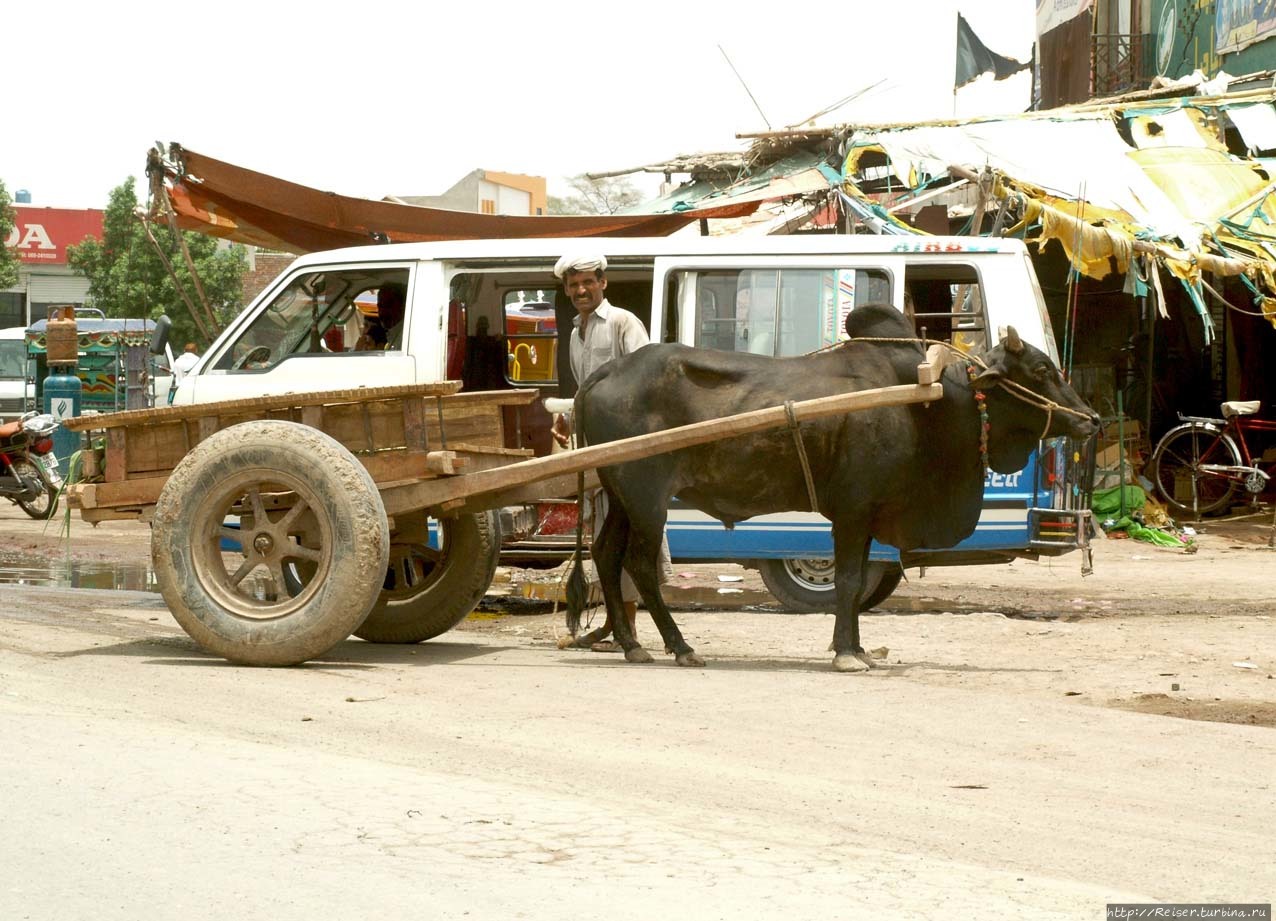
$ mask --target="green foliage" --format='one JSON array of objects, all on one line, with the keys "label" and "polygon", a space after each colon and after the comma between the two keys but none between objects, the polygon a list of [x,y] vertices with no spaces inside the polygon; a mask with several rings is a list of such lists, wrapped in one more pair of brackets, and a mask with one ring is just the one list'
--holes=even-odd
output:
[{"label": "green foliage", "polygon": [[[140,317],[154,319],[165,313],[174,321],[170,339],[177,353],[185,342],[194,341],[202,352],[209,344],[209,337],[203,334],[136,214],[138,202],[132,177],[111,191],[104,217],[103,241],[89,240],[68,248],[68,264],[89,280],[91,304],[109,317]],[[223,246],[211,237],[191,232],[183,234],[205,294],[223,327],[242,309],[242,281],[247,268],[245,248],[241,245]],[[168,258],[188,299],[200,309],[197,290],[191,279],[175,234],[167,225],[152,224],[152,232]]]},{"label": "green foliage", "polygon": [[5,243],[16,226],[16,214],[4,183],[0,179],[0,289],[16,286],[19,279],[19,260],[15,251],[10,249]]}]

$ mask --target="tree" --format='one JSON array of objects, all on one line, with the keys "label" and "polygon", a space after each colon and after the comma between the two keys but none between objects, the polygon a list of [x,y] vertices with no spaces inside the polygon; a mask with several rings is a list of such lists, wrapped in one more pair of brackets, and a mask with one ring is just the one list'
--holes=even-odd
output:
[{"label": "tree", "polygon": [[643,195],[627,177],[616,177],[590,179],[584,174],[568,178],[567,182],[574,194],[563,197],[549,196],[547,202],[549,213],[562,215],[577,214],[613,214],[643,201]]},{"label": "tree", "polygon": [[6,244],[16,225],[16,215],[3,180],[0,180],[0,289],[14,287],[19,281],[19,262],[16,252]]},{"label": "tree", "polygon": [[[136,213],[138,204],[133,176],[111,191],[104,217],[103,240],[89,240],[68,248],[68,264],[88,279],[92,304],[107,316],[156,319],[166,313],[174,323],[170,337],[177,350],[190,340],[203,350],[209,343],[209,336],[202,331],[187,305],[186,297],[200,310],[205,327],[209,324],[201,309],[198,291],[189,274],[176,234],[163,222],[152,223],[151,230],[175,272],[182,288],[180,292]],[[247,268],[245,248],[240,245],[220,246],[215,238],[191,232],[180,232],[189,250],[200,283],[221,327],[230,321],[242,307],[242,281]]]}]

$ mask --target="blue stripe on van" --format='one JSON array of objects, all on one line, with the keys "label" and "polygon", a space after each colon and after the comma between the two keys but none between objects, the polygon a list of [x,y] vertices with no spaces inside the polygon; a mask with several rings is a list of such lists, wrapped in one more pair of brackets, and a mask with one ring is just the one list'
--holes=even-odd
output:
[{"label": "blue stripe on van", "polygon": [[[671,556],[674,560],[789,558],[832,557],[833,550],[830,523],[821,516],[808,512],[790,512],[758,517],[741,522],[730,531],[712,518],[675,500],[670,507],[667,530]],[[974,534],[956,546],[953,550],[1010,550],[1027,548],[1029,539],[1028,510],[1035,501],[1036,459],[1035,453],[1021,473],[1009,475],[989,474],[985,486],[983,510]],[[895,548],[873,541],[869,558],[885,561],[899,558]]]}]

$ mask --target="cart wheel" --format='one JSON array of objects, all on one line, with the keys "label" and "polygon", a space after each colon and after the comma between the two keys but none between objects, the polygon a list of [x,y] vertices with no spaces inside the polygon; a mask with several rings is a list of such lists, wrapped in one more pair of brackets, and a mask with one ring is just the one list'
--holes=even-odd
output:
[{"label": "cart wheel", "polygon": [[[356,628],[375,602],[386,568],[389,544],[388,524],[376,485],[364,467],[338,442],[316,429],[290,422],[269,420],[243,423],[217,432],[194,448],[175,468],[156,503],[152,534],[152,556],[161,593],[177,621],[205,648],[232,661],[252,665],[294,665],[324,653]],[[222,537],[239,544],[240,552],[222,552]],[[226,517],[239,515],[240,529],[225,527]]]},{"label": "cart wheel", "polygon": [[[769,591],[788,610],[800,613],[832,612],[836,608],[833,561],[829,559],[767,559],[758,561],[760,572]],[[902,571],[897,563],[870,561],[865,573],[860,611],[866,611],[878,605],[891,595],[901,581]]]},{"label": "cart wheel", "polygon": [[426,544],[393,543],[383,588],[371,613],[355,633],[366,641],[382,643],[416,643],[441,635],[463,620],[481,601],[491,584],[499,558],[500,544],[498,512],[488,512],[439,520],[440,546],[437,550]]}]

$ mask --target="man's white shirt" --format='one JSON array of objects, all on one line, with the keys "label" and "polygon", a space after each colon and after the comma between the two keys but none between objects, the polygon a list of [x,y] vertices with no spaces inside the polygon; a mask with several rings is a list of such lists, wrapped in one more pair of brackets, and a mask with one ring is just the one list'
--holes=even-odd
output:
[{"label": "man's white shirt", "polygon": [[615,359],[633,352],[650,342],[647,332],[638,317],[629,311],[611,304],[605,298],[589,317],[583,338],[580,331],[581,319],[579,315],[573,319],[574,327],[570,340],[570,363],[579,387],[592,372]]},{"label": "man's white shirt", "polygon": [[175,381],[180,382],[183,377],[198,363],[200,356],[191,352],[183,352],[175,358],[172,363],[171,370]]}]

